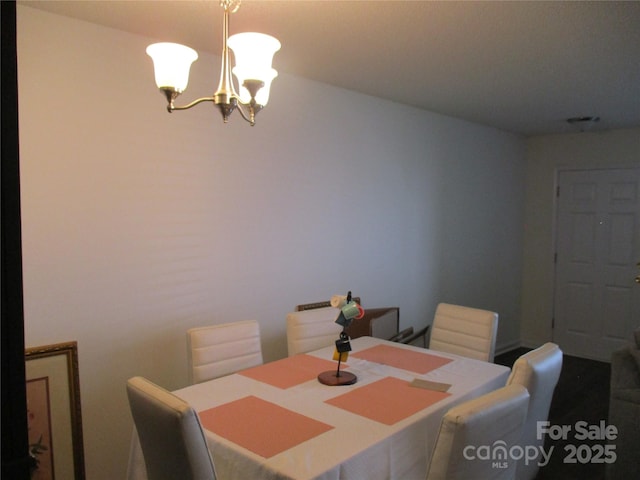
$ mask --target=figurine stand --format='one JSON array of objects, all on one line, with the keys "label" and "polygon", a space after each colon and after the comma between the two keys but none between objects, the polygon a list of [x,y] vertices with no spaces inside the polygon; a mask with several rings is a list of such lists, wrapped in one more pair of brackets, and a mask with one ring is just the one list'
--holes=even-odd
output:
[{"label": "figurine stand", "polygon": [[357,376],[349,372],[341,372],[340,369],[343,354],[346,354],[345,359],[348,358],[348,352],[351,351],[351,347],[346,329],[351,323],[353,318],[361,318],[364,314],[364,310],[354,300],[353,302],[350,290],[345,298],[339,297],[335,305],[332,297],[332,306],[340,308],[340,312],[338,317],[335,322],[343,327],[342,331],[339,338],[335,343],[338,363],[336,372],[328,371],[319,374],[317,378],[320,383],[330,386],[351,385],[357,382]]},{"label": "figurine stand", "polygon": [[318,375],[318,381],[323,384],[330,386],[352,385],[357,382],[357,376],[349,372],[341,372],[327,371]]},{"label": "figurine stand", "polygon": [[351,385],[357,383],[357,376],[350,372],[340,371],[340,367],[342,355],[341,353],[339,357],[337,369],[336,371],[326,371],[319,374],[317,378],[319,382],[325,385],[332,386]]}]

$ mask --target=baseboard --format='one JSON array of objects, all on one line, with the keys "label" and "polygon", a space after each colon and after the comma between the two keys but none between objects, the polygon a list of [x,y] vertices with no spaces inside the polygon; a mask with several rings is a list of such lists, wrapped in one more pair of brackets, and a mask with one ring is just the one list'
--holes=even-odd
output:
[{"label": "baseboard", "polygon": [[534,349],[539,347],[548,341],[552,341],[551,340],[539,341],[529,339],[525,339],[521,341],[521,346],[524,347]]},{"label": "baseboard", "polygon": [[516,340],[511,342],[499,345],[496,346],[495,356],[501,355],[523,346],[519,340]]}]

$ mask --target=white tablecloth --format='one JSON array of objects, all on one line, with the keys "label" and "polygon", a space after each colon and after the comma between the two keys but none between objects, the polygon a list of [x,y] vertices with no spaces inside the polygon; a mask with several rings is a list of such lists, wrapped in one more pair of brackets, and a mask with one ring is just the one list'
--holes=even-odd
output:
[{"label": "white tablecloth", "polygon": [[[349,356],[347,370],[357,375],[357,384],[350,386],[326,386],[314,379],[287,389],[281,389],[239,374],[232,375],[182,389],[174,393],[192,405],[196,411],[203,411],[251,395],[333,426],[333,429],[281,453],[266,459],[211,432],[205,431],[219,480],[306,479],[347,480],[378,479],[423,480],[442,416],[448,409],[459,403],[504,386],[510,370],[506,367],[449,354],[386,341],[370,337],[363,337],[350,341],[354,353],[382,343],[455,360],[424,375]],[[329,405],[323,401],[389,376],[409,381],[418,378],[451,384],[451,396],[392,425],[386,425]],[[135,432],[132,441],[128,475],[128,480],[146,480],[144,462]],[[333,346],[308,354],[331,360]]]}]

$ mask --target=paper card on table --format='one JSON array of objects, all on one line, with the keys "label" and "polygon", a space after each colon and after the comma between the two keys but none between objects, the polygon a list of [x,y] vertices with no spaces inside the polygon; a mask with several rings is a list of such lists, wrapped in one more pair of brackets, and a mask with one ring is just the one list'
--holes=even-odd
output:
[{"label": "paper card on table", "polygon": [[352,354],[351,356],[382,364],[387,365],[420,374],[425,374],[442,366],[453,361],[452,359],[442,357],[430,354],[388,345],[378,345]]},{"label": "paper card on table", "polygon": [[[294,356],[271,362],[239,372],[239,374],[243,375],[279,388],[286,389],[313,379],[316,379],[319,374],[325,371],[337,369],[337,363],[332,361],[304,354],[300,354]],[[343,364],[341,368],[348,367],[348,365]]]},{"label": "paper card on table", "polygon": [[330,430],[334,427],[253,396],[248,396],[198,413],[199,417],[204,428],[220,436],[265,458],[269,458]]},{"label": "paper card on table", "polygon": [[409,384],[414,387],[427,389],[437,391],[443,392],[447,392],[451,386],[451,384],[444,383],[431,381],[428,380],[416,378]]},{"label": "paper card on table", "polygon": [[449,393],[417,388],[413,388],[409,382],[392,377],[387,377],[339,396],[324,402],[381,423],[391,425],[420,411],[451,395]]}]

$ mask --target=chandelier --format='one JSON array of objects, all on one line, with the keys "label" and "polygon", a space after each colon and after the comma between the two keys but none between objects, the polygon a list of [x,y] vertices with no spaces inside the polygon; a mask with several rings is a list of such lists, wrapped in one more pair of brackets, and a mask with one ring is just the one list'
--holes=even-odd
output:
[{"label": "chandelier", "polygon": [[[213,102],[222,114],[223,120],[226,124],[230,115],[237,108],[243,118],[253,126],[255,122],[255,115],[267,104],[272,80],[277,76],[277,71],[271,67],[273,56],[281,47],[280,42],[274,37],[264,34],[251,32],[236,34],[229,38],[229,15],[236,12],[240,5],[240,0],[220,0],[220,6],[224,9],[223,24],[223,40],[221,69],[219,85],[213,96],[200,98],[184,106],[175,106],[174,101],[187,88],[190,66],[198,57],[197,52],[189,47],[174,43],[158,43],[147,46],[146,52],[153,59],[156,84],[167,100],[167,109],[170,114],[175,110],[185,110],[203,102]],[[234,51],[235,67],[230,70],[229,47]],[[231,76],[232,71],[238,82],[239,94],[235,88]]]}]

